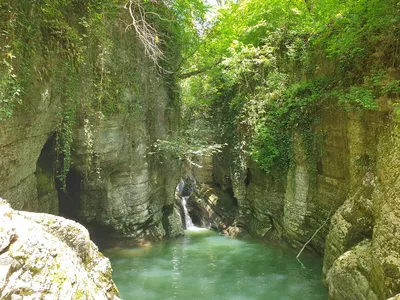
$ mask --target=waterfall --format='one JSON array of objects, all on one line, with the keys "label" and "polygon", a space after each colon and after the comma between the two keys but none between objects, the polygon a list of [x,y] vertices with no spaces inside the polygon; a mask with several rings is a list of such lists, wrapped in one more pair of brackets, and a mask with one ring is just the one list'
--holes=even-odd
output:
[{"label": "waterfall", "polygon": [[176,188],[177,191],[179,196],[181,196],[182,200],[182,205],[184,213],[184,216],[186,228],[187,231],[201,231],[206,230],[205,228],[201,228],[194,225],[192,220],[188,212],[187,205],[187,201],[189,198],[189,196],[182,196],[185,195],[191,194],[192,193],[185,193],[184,191],[184,187],[185,185],[183,180],[182,179]]},{"label": "waterfall", "polygon": [[182,197],[182,204],[184,212],[185,221],[186,229],[191,229],[195,228],[195,227],[189,214],[187,208],[187,199],[190,197]]}]

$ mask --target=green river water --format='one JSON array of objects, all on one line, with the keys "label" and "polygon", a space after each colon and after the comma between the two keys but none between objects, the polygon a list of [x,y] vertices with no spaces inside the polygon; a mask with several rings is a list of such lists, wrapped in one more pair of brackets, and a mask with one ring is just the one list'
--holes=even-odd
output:
[{"label": "green river water", "polygon": [[297,253],[290,249],[249,241],[237,240],[229,238],[211,231],[204,230],[187,232],[185,237],[150,246],[129,248],[120,247],[103,250],[104,254],[110,258],[113,268],[113,277],[123,300],[167,300],[171,299],[192,300],[202,299],[207,300],[227,299],[231,300],[286,299],[327,299],[327,291],[322,282],[321,271],[322,267],[321,258],[303,253],[302,258],[303,267],[295,258]]}]

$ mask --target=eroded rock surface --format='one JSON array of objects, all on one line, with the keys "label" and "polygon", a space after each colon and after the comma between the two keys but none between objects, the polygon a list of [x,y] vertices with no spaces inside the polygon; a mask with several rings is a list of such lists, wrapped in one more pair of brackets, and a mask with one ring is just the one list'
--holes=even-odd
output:
[{"label": "eroded rock surface", "polygon": [[[400,290],[400,237],[398,229],[400,228],[400,200],[398,192],[400,188],[399,176],[400,172],[400,144],[399,125],[395,118],[391,120],[382,118],[380,134],[375,137],[374,144],[366,139],[358,145],[358,149],[367,149],[367,154],[375,154],[366,161],[365,157],[358,155],[354,157],[359,161],[354,161],[353,184],[354,188],[343,205],[333,216],[329,233],[327,237],[324,262],[324,270],[326,274],[331,299],[385,299],[396,296]],[[356,169],[361,173],[356,176]],[[357,149],[356,144],[353,149]]]},{"label": "eroded rock surface", "polygon": [[[35,212],[58,214],[81,222],[93,231],[144,240],[159,240],[166,236],[182,235],[183,229],[175,210],[169,208],[175,204],[174,193],[180,174],[180,165],[173,153],[155,149],[156,141],[174,139],[179,130],[180,110],[174,74],[161,74],[146,56],[143,47],[133,31],[126,30],[126,24],[129,20],[129,13],[114,1],[106,2],[116,10],[113,17],[104,22],[104,32],[110,33],[106,39],[98,39],[96,26],[88,26],[86,33],[76,29],[82,26],[79,20],[91,18],[92,11],[76,0],[60,8],[60,14],[67,16],[64,25],[77,35],[87,49],[78,55],[82,66],[72,68],[68,74],[60,67],[69,65],[69,60],[62,55],[54,55],[50,61],[44,53],[50,51],[45,44],[39,43],[31,58],[17,57],[21,61],[29,59],[25,73],[34,74],[39,70],[46,70],[47,76],[34,76],[35,80],[25,79],[22,105],[16,107],[11,118],[0,125],[0,196],[8,200],[13,209]],[[14,19],[16,14],[37,25],[34,12],[25,14],[24,6],[26,1],[18,0],[6,6],[4,19]],[[0,45],[25,43],[27,36],[16,27],[10,28],[10,40],[2,39]],[[99,65],[103,65],[101,73],[107,74],[107,87],[100,84]],[[179,60],[178,52],[168,57],[171,66]],[[64,151],[68,152],[69,166],[63,167]],[[108,13],[111,9],[100,3],[98,9]],[[71,135],[72,141],[62,140],[64,131]],[[73,104],[65,93],[74,90]],[[98,96],[99,86],[102,92],[106,97]],[[38,32],[38,36],[47,31],[43,29]],[[70,82],[63,77],[75,79]],[[36,6],[31,9],[42,11]],[[65,118],[73,121],[65,123]],[[68,129],[62,127],[68,123]],[[102,104],[100,98],[107,102]]]},{"label": "eroded rock surface", "polygon": [[[238,211],[234,221],[254,237],[263,239],[278,238],[285,240],[294,247],[299,248],[313,236],[307,248],[324,254],[324,269],[331,299],[387,299],[396,296],[400,291],[400,202],[399,198],[400,184],[400,137],[398,112],[393,108],[398,99],[381,98],[378,111],[362,112],[345,112],[342,108],[335,105],[327,106],[315,116],[322,119],[314,130],[315,138],[324,137],[318,144],[310,145],[310,140],[301,132],[292,132],[292,159],[287,170],[272,170],[269,175],[260,170],[247,154],[246,140],[223,141],[231,144],[213,157],[213,167],[207,178],[212,178],[211,184],[216,184],[224,190],[232,190],[237,201]],[[205,193],[203,203],[209,198]],[[216,207],[209,207],[216,213]]]},{"label": "eroded rock surface", "polygon": [[73,221],[51,215],[16,211],[12,210],[6,202],[0,198],[0,299],[8,300],[27,299],[85,299],[102,300],[111,299],[115,300],[119,299],[119,293],[112,279],[112,270],[109,260],[102,255],[91,241],[87,230],[81,225]]}]

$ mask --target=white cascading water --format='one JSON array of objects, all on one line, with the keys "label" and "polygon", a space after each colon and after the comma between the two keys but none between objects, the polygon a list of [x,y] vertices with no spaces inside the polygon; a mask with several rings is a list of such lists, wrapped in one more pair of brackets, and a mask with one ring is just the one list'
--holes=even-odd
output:
[{"label": "white cascading water", "polygon": [[186,229],[188,230],[196,228],[194,225],[190,216],[187,209],[187,199],[190,197],[182,197],[182,204],[184,212],[185,221]]},{"label": "white cascading water", "polygon": [[[188,231],[200,231],[207,230],[204,228],[196,227],[193,223],[193,222],[188,212],[187,205],[188,196],[182,196],[182,204],[184,212],[184,214],[186,229]],[[182,179],[176,188],[176,189],[180,195],[182,194],[184,185],[184,181]]]}]

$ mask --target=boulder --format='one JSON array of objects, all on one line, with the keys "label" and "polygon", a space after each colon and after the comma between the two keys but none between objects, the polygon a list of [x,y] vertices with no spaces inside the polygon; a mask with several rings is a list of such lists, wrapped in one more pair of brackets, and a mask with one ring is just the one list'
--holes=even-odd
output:
[{"label": "boulder", "polygon": [[90,239],[88,231],[81,225],[73,221],[48,214],[15,211],[0,197],[0,299],[91,299],[102,300],[111,299],[115,300],[119,299],[119,293],[112,279],[112,271],[109,259],[104,257],[98,250],[96,246]]}]

